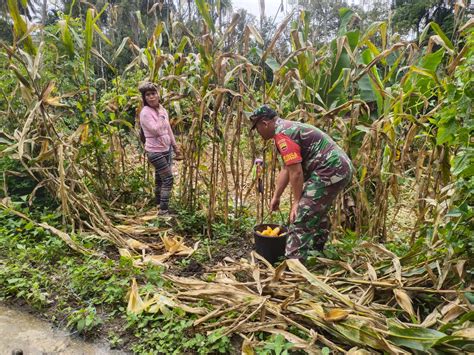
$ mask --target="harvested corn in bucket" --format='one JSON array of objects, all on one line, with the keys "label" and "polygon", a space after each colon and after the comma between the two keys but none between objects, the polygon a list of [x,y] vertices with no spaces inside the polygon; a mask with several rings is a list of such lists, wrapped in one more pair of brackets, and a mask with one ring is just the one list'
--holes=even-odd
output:
[{"label": "harvested corn in bucket", "polygon": [[275,264],[278,260],[284,258],[285,252],[288,229],[284,226],[276,224],[261,224],[254,227],[255,249],[257,253],[264,257],[270,264]]}]

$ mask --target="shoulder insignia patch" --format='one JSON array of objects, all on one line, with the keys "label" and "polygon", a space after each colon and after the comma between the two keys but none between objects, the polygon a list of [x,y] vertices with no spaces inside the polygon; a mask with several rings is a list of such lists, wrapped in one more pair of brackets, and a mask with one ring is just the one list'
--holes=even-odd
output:
[{"label": "shoulder insignia patch", "polygon": [[288,147],[286,141],[283,139],[282,139],[278,141],[278,146],[282,152],[286,151]]}]

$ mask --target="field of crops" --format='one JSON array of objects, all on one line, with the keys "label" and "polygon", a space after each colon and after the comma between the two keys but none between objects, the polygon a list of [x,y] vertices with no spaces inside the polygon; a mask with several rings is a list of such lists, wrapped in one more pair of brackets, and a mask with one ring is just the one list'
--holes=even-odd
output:
[{"label": "field of crops", "polygon": [[[88,337],[106,338],[113,346],[139,353],[237,353],[248,354],[325,353],[466,353],[474,351],[473,231],[474,166],[472,101],[474,97],[474,21],[466,1],[453,2],[451,33],[446,33],[441,23],[427,22],[421,31],[400,37],[389,20],[367,22],[355,9],[340,7],[334,19],[337,25],[331,38],[315,38],[311,12],[300,7],[259,25],[243,11],[224,15],[225,1],[177,1],[154,2],[142,22],[139,9],[131,26],[135,34],[121,38],[116,19],[122,7],[107,1],[69,3],[68,11],[55,13],[56,17],[39,24],[25,16],[30,2],[9,0],[1,17],[11,28],[11,33],[0,41],[0,185],[0,301],[29,307],[55,323]],[[280,164],[274,144],[250,130],[249,113],[265,102],[283,118],[312,124],[328,133],[348,154],[355,168],[354,177],[331,209],[332,235],[324,253],[313,253],[306,263],[291,259],[272,265],[253,251],[253,225],[270,221],[286,224],[293,196],[285,194],[281,213],[268,213]],[[171,203],[178,214],[170,219],[158,219],[153,201],[153,173],[140,142],[138,118],[142,103],[137,83],[147,80],[156,83],[184,158],[174,163],[175,182]],[[255,159],[263,159],[260,183],[252,171]],[[277,238],[281,230],[266,230],[262,234]]]}]

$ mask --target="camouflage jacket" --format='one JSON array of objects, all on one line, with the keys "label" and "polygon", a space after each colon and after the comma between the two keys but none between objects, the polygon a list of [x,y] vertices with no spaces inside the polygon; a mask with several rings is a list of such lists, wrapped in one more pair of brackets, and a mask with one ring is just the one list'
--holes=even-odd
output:
[{"label": "camouflage jacket", "polygon": [[274,139],[275,145],[282,157],[283,163],[287,166],[298,163],[302,164],[305,181],[309,179],[314,171],[327,186],[338,182],[344,179],[347,175],[352,173],[352,165],[350,159],[342,149],[334,142],[330,136],[312,125],[277,118],[276,127]]}]

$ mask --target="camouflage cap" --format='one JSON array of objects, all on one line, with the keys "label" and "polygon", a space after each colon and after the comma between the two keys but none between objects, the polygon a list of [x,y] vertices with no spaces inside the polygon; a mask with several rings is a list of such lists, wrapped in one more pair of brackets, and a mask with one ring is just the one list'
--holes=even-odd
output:
[{"label": "camouflage cap", "polygon": [[152,82],[146,81],[142,82],[138,85],[138,90],[143,94],[147,92],[148,91],[157,91],[159,90],[159,86],[156,84]]},{"label": "camouflage cap", "polygon": [[266,105],[263,105],[258,108],[254,110],[249,118],[251,122],[252,125],[251,130],[253,130],[258,122],[263,119],[271,119],[278,115],[277,114],[276,111],[275,111]]}]

